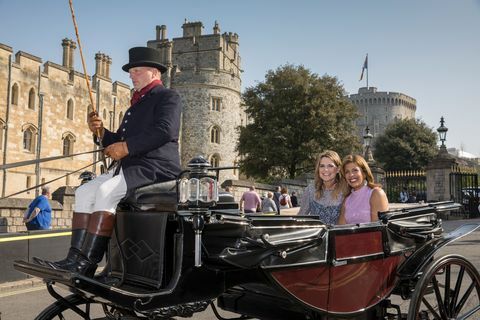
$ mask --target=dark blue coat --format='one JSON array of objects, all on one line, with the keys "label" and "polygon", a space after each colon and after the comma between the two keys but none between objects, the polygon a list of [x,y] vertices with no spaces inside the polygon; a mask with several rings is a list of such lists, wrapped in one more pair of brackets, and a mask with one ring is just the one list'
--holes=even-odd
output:
[{"label": "dark blue coat", "polygon": [[179,95],[174,91],[160,86],[156,86],[127,110],[116,133],[106,130],[102,142],[104,147],[119,141],[126,141],[130,153],[121,160],[121,167],[126,180],[128,191],[148,184],[176,179],[181,170],[178,145],[181,109],[181,101]]}]

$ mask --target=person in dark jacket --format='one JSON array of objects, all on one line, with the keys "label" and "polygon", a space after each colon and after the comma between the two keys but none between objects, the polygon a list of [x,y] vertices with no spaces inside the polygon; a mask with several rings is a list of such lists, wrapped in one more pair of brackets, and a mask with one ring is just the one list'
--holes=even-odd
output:
[{"label": "person in dark jacket", "polygon": [[51,268],[68,270],[92,277],[105,252],[114,227],[116,206],[128,193],[139,187],[157,182],[174,180],[181,171],[178,147],[181,107],[180,97],[175,91],[164,88],[161,82],[161,73],[168,70],[162,63],[160,53],[156,49],[145,47],[136,47],[129,50],[129,63],[121,68],[130,74],[134,89],[130,107],[125,113],[123,120],[116,132],[111,132],[105,128],[101,119],[94,111],[88,117],[89,128],[94,135],[94,139],[100,138],[105,149],[105,155],[117,161],[117,167],[85,184],[81,185],[75,192],[75,208],[72,220],[72,228],[71,247],[66,258],[56,262],[45,261]]}]

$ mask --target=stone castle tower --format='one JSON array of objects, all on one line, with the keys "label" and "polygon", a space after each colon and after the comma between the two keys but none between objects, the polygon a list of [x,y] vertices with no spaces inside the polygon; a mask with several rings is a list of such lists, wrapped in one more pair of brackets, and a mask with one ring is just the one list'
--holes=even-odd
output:
[{"label": "stone castle tower", "polygon": [[358,94],[353,94],[348,97],[357,108],[360,114],[357,121],[358,135],[362,142],[367,125],[374,138],[384,132],[387,125],[398,119],[414,119],[416,110],[416,99],[402,93],[392,92],[378,92],[376,87],[363,87],[359,89]]},{"label": "stone castle tower", "polygon": [[[165,84],[178,91],[183,101],[183,114],[180,147],[181,158],[183,167],[192,158],[197,155],[202,155],[209,160],[213,166],[231,166],[237,164],[237,156],[236,147],[238,136],[237,127],[244,124],[245,114],[241,105],[241,74],[238,35],[234,33],[225,33],[221,34],[219,24],[215,23],[212,34],[203,34],[203,22],[186,22],[182,25],[184,35],[180,38],[167,39],[166,26],[156,26],[156,39],[148,41],[147,46],[159,50],[169,71],[162,77]],[[238,170],[225,170],[220,172],[220,181],[228,179],[238,179]]]}]

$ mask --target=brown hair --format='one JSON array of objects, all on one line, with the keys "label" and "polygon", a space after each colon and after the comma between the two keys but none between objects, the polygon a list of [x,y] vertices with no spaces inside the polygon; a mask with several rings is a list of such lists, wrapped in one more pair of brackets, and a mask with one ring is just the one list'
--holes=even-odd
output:
[{"label": "brown hair", "polygon": [[[314,181],[315,181],[316,198],[320,199],[323,193],[323,189],[324,181],[320,177],[320,163],[323,158],[327,158],[331,160],[339,169],[342,164],[340,157],[335,151],[327,150],[318,155],[316,162],[315,171]],[[335,180],[337,184],[336,185],[332,194],[335,199],[341,194],[344,195],[347,193],[348,189],[345,179],[342,179],[342,172],[339,170],[336,175]]]},{"label": "brown hair", "polygon": [[362,171],[365,178],[367,182],[367,184],[370,188],[381,187],[381,185],[374,182],[374,178],[370,168],[368,164],[364,158],[360,155],[347,155],[347,156],[343,158],[341,170],[342,171],[342,175],[345,176],[345,166],[348,164],[353,163],[359,167]]}]

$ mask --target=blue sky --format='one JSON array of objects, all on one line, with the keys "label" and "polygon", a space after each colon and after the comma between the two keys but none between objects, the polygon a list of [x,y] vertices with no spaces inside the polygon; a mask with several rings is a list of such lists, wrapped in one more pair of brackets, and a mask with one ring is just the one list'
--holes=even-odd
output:
[{"label": "blue sky", "polygon": [[[480,155],[479,131],[480,105],[480,0],[413,0],[391,1],[385,0],[289,1],[281,0],[205,1],[193,0],[149,1],[73,0],[89,73],[94,71],[94,54],[99,51],[113,57],[111,78],[130,84],[127,74],[120,69],[128,59],[128,48],[145,45],[147,41],[155,38],[155,25],[167,25],[167,38],[181,37],[183,20],[203,22],[206,34],[211,33],[215,21],[219,21],[221,32],[236,32],[239,36],[243,71],[242,79],[243,89],[264,80],[266,71],[287,63],[301,64],[320,75],[326,74],[337,77],[348,93],[355,93],[366,83],[358,81],[365,55],[369,53],[369,85],[377,87],[379,91],[401,92],[417,99],[417,116],[430,127],[437,129],[440,117],[444,115],[448,129],[446,146],[461,148],[468,152]],[[30,0],[0,0],[0,42],[13,47],[14,52],[21,50],[40,57],[45,61],[61,63],[62,52],[61,39],[67,37],[76,39],[67,0],[34,1]],[[81,71],[80,59],[77,53],[76,69]]]}]

